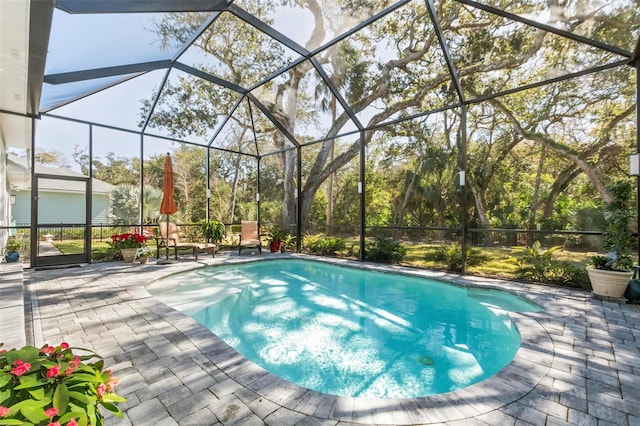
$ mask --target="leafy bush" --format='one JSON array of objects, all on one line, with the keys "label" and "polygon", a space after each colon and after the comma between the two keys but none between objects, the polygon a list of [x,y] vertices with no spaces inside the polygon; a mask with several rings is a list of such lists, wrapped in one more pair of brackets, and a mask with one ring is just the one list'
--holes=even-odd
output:
[{"label": "leafy bush", "polygon": [[[103,370],[104,362],[100,356],[90,351],[71,347],[64,342],[57,346],[44,345],[41,349],[31,346],[0,352],[0,424],[54,424],[71,426],[84,425],[103,425],[104,418],[98,407],[101,406],[118,417],[123,418],[122,412],[115,404],[126,400],[115,394],[114,389],[118,379],[111,376],[110,370]],[[85,351],[87,355],[75,355],[72,350]],[[85,362],[97,358],[97,362]]]},{"label": "leafy bush", "polygon": [[9,238],[6,243],[6,247],[5,247],[7,252],[18,251],[22,250],[25,246],[24,242],[20,240],[13,238]]},{"label": "leafy bush", "polygon": [[[460,244],[453,244],[449,246],[439,246],[434,252],[425,254],[425,260],[446,263],[447,267],[447,270],[454,272],[462,272],[462,248]],[[477,266],[489,260],[489,256],[483,254],[479,249],[471,247],[467,247],[465,259],[467,266]]]},{"label": "leafy bush", "polygon": [[397,263],[401,261],[406,254],[406,249],[401,244],[401,242],[392,238],[383,238],[377,237],[373,240],[365,243],[364,260],[383,263]]},{"label": "leafy bush", "polygon": [[337,254],[337,253],[346,249],[346,243],[344,239],[336,237],[319,237],[309,242],[308,249],[313,253],[326,256],[329,255],[333,256]]},{"label": "leafy bush", "polygon": [[220,244],[226,235],[226,226],[221,221],[211,219],[207,221],[201,222],[200,226],[202,234],[208,241],[212,241],[217,244]]},{"label": "leafy bush", "polygon": [[561,248],[561,246],[555,246],[543,251],[540,241],[535,241],[532,246],[526,248],[524,255],[517,260],[518,268],[515,275],[519,278],[533,281],[548,282],[549,278],[549,274],[554,264],[553,253]]},{"label": "leafy bush", "polygon": [[518,268],[515,275],[520,279],[580,288],[586,289],[590,289],[590,284],[585,268],[568,261],[561,261],[554,258],[554,252],[560,249],[560,246],[555,246],[543,251],[539,241],[535,241],[531,247],[527,247],[525,254],[517,260]]},{"label": "leafy bush", "polygon": [[587,290],[591,290],[591,284],[587,273],[584,267],[568,261],[554,261],[549,269],[547,277],[547,282],[564,286],[578,288]]}]

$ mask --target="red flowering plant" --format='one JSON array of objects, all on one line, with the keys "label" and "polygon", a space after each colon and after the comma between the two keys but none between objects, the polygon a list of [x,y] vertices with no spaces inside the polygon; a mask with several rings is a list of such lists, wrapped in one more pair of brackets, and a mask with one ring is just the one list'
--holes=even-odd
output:
[{"label": "red flowering plant", "polygon": [[[100,406],[122,419],[124,415],[115,404],[126,400],[116,394],[114,389],[118,381],[109,370],[103,370],[104,361],[100,356],[89,350],[78,348],[72,348],[64,342],[57,346],[44,345],[41,349],[31,346],[26,346],[20,349],[0,350],[0,425],[11,425],[26,424],[56,426],[70,426],[103,425],[104,417],[99,408]],[[73,350],[80,351],[85,355],[74,354]],[[86,362],[96,358],[96,362]]]},{"label": "red flowering plant", "polygon": [[141,248],[140,247],[144,246],[147,240],[147,237],[143,235],[135,233],[126,233],[122,234],[116,234],[111,236],[111,245],[116,249]]}]

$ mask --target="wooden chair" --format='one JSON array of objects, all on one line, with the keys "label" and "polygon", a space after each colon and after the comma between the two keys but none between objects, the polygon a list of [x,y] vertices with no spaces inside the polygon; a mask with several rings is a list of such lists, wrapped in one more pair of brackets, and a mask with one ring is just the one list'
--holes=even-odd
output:
[{"label": "wooden chair", "polygon": [[239,255],[243,248],[257,248],[261,255],[262,244],[261,243],[258,225],[257,221],[241,221],[241,227],[239,245]]},{"label": "wooden chair", "polygon": [[181,242],[180,240],[179,229],[176,224],[169,222],[169,223],[160,221],[158,224],[159,236],[155,237],[156,243],[156,257],[160,259],[160,250],[164,248],[166,250],[173,249],[175,259],[178,260],[178,250],[191,250],[195,260],[198,260],[198,253],[202,250],[210,250],[213,256],[215,256],[216,245],[212,243],[201,243]]}]

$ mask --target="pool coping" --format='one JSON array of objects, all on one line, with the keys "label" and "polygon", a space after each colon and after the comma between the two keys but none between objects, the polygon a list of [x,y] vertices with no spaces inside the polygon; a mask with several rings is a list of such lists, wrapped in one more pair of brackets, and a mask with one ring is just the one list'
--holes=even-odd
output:
[{"label": "pool coping", "polygon": [[[428,424],[454,421],[483,415],[521,399],[540,383],[547,374],[554,361],[554,346],[552,340],[538,319],[550,314],[563,316],[571,313],[556,309],[554,314],[544,307],[551,298],[546,294],[526,292],[526,285],[510,282],[486,278],[459,276],[442,272],[410,269],[398,266],[364,263],[345,259],[325,258],[293,253],[275,258],[264,257],[245,259],[231,258],[215,265],[199,265],[165,274],[141,285],[149,298],[163,307],[172,311],[172,324],[195,343],[203,354],[223,372],[228,378],[273,403],[304,415],[330,420],[368,424]],[[439,280],[465,287],[495,289],[509,292],[537,304],[545,310],[539,312],[509,313],[521,336],[521,344],[513,360],[494,376],[460,390],[426,397],[385,399],[349,397],[331,395],[304,388],[275,376],[241,355],[212,332],[187,315],[165,304],[146,291],[146,286],[159,279],[198,268],[222,266],[237,263],[275,260],[285,258],[301,259],[371,270]]]}]

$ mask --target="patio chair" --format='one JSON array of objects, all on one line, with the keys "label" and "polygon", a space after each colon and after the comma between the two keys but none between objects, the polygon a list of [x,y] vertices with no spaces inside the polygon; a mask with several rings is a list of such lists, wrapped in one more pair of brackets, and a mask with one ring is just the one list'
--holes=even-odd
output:
[{"label": "patio chair", "polygon": [[241,221],[241,225],[239,245],[239,255],[243,248],[257,248],[261,255],[262,244],[261,243],[258,225],[257,221]]},{"label": "patio chair", "polygon": [[210,251],[214,257],[215,255],[216,245],[212,243],[203,243],[181,242],[180,237],[179,229],[177,225],[171,222],[168,223],[160,221],[158,224],[159,234],[155,239],[156,243],[156,258],[160,259],[160,250],[165,249],[165,250],[174,249],[174,258],[178,260],[178,250],[191,250],[192,253],[196,260],[198,260],[198,253],[203,250]]}]

